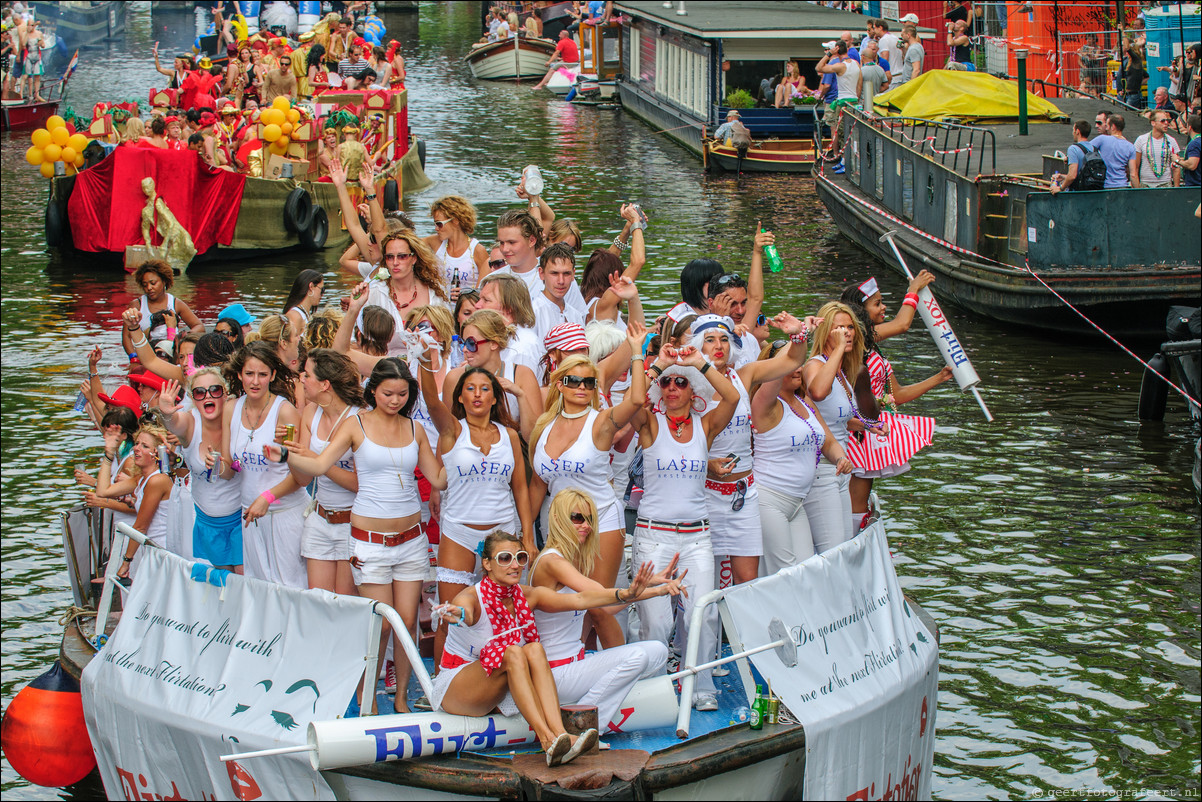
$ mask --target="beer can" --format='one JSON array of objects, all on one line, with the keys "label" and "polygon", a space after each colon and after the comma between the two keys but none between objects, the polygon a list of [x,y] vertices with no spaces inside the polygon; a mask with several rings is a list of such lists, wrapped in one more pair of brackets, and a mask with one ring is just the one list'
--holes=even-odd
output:
[{"label": "beer can", "polygon": [[764,699],[764,723],[771,724],[775,724],[779,723],[779,710],[780,704],[779,699],[773,697]]},{"label": "beer can", "polygon": [[296,429],[295,424],[285,424],[284,428],[285,430],[284,441],[295,441]]}]

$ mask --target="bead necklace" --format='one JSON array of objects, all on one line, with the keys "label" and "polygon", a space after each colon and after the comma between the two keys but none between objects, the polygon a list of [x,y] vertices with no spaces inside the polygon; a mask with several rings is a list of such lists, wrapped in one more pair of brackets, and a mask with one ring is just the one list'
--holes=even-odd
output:
[{"label": "bead necklace", "polygon": [[[254,426],[250,428],[247,441],[244,450],[249,448],[256,432],[261,425],[266,412],[271,406],[273,394],[269,392],[266,397],[266,400],[256,419]],[[241,470],[242,465],[240,459],[236,456],[232,456],[231,468],[236,472]],[[243,407],[249,417],[251,411],[248,404],[244,404]]]},{"label": "bead necklace", "polygon": [[1145,144],[1145,153],[1149,163],[1149,167],[1154,176],[1158,178],[1162,177],[1168,169],[1169,162],[1168,158],[1169,148],[1167,136],[1161,136],[1160,162],[1158,166],[1153,154],[1153,144],[1154,138],[1149,134]]},{"label": "bead necklace", "polygon": [[822,456],[820,444],[819,445],[820,436],[817,430],[813,425],[812,420],[816,414],[815,410],[801,397],[794,394],[794,398],[800,402],[810,413],[810,417],[804,418],[796,411],[790,403],[784,401],[784,406],[795,416],[807,425],[810,429],[813,435],[815,446],[815,467],[820,465]]},{"label": "bead necklace", "polygon": [[848,382],[841,368],[840,368],[837,374],[837,378],[847,396],[853,412],[854,417],[860,421],[866,429],[877,429],[883,427],[883,422],[878,419],[866,419],[860,412],[855,402],[855,398],[851,390]]}]

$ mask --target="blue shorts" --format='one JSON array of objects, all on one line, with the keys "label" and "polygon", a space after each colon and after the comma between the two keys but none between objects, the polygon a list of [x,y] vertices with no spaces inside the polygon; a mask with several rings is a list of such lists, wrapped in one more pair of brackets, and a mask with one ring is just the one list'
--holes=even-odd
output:
[{"label": "blue shorts", "polygon": [[242,512],[240,508],[229,515],[220,517],[210,517],[196,507],[193,534],[193,554],[196,558],[206,560],[214,566],[239,566],[243,565],[242,530]]}]

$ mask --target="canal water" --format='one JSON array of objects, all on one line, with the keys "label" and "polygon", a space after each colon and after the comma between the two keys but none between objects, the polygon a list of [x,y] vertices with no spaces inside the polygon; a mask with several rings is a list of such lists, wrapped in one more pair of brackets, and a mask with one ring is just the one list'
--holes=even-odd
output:
[{"label": "canal water", "polygon": [[[1100,798],[1198,795],[1199,782],[1199,508],[1189,478],[1193,445],[1183,404],[1171,398],[1165,424],[1140,424],[1135,415],[1141,368],[1114,347],[1099,341],[1074,342],[1007,328],[946,308],[979,373],[996,422],[987,424],[973,400],[947,384],[911,405],[939,419],[935,440],[905,476],[878,483],[902,585],[939,621],[942,653],[933,790],[937,799],[1047,796],[1063,788]],[[460,58],[478,35],[477,3],[423,3],[419,13],[385,19],[408,61],[411,124],[428,143],[427,170],[435,185],[404,203],[423,233],[432,233],[427,205],[445,192],[466,195],[479,206],[483,240],[493,236],[495,216],[518,201],[512,190],[524,165],[540,164],[554,209],[579,221],[589,248],[606,244],[617,233],[619,204],[638,200],[649,215],[648,262],[639,285],[656,314],[674,299],[681,266],[692,257],[714,257],[734,270],[745,270],[754,227],[773,228],[787,270],[767,277],[767,312],[811,313],[851,282],[876,274],[892,309],[903,299],[904,281],[839,236],[806,177],[705,178],[696,158],[621,111],[578,108],[516,84],[474,82]],[[120,355],[117,316],[135,290],[132,279],[81,260],[47,256],[41,229],[47,184],[22,160],[28,137],[10,135],[2,143],[2,352],[2,700],[5,705],[56,658],[62,613],[72,604],[61,559],[58,515],[81,498],[70,477],[76,464],[94,468],[101,452],[99,438],[71,408],[90,346],[100,343],[111,387]],[[155,40],[167,54],[191,41],[191,16],[155,14],[142,2],[133,8],[124,40],[85,53],[67,99],[80,112],[101,100],[145,99],[149,87],[162,84],[149,55]],[[211,325],[218,308],[237,298],[257,316],[278,309],[296,272],[306,266],[326,271],[328,298],[340,297],[351,285],[332,253],[287,255],[208,267],[177,280],[176,291]],[[919,327],[885,347],[903,381],[923,379],[941,366],[929,337]],[[11,799],[87,798],[102,793],[95,780],[65,791],[29,786],[4,761],[0,789]]]}]

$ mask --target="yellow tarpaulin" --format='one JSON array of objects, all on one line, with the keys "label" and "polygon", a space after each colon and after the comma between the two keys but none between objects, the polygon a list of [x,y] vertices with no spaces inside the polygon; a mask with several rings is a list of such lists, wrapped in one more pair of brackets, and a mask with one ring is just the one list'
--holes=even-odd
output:
[{"label": "yellow tarpaulin", "polygon": [[[950,118],[980,123],[1014,122],[1018,116],[1018,82],[1003,80],[984,73],[937,69],[922,74],[917,78],[889,91],[875,96],[873,102],[875,111],[879,114],[943,121]],[[1028,118],[1033,122],[1061,121],[1068,117],[1046,99],[1027,91]]]}]

